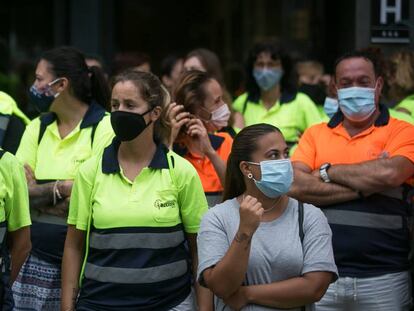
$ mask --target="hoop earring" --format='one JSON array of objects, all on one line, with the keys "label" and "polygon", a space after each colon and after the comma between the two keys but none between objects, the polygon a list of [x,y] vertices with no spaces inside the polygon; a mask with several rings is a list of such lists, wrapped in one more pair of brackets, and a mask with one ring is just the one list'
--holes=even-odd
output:
[{"label": "hoop earring", "polygon": [[254,178],[253,177],[253,174],[252,173],[248,173],[247,177],[250,179]]}]

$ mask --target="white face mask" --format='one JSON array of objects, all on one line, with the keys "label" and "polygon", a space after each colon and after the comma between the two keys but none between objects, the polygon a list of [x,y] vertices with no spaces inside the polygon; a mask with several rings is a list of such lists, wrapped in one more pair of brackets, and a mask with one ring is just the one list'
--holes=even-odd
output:
[{"label": "white face mask", "polygon": [[223,105],[216,109],[211,113],[211,117],[210,122],[212,123],[219,129],[223,128],[228,126],[228,122],[231,115],[231,112],[227,105],[228,104],[223,104]]}]

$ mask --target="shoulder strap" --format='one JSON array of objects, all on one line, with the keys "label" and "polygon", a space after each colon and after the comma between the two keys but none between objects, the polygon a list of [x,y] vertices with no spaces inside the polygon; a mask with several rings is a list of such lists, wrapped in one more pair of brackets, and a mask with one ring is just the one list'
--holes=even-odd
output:
[{"label": "shoulder strap", "polygon": [[38,140],[38,145],[39,145],[45,132],[47,127],[51,124],[52,124],[55,119],[56,119],[56,115],[52,112],[49,112],[44,114],[39,117],[40,119],[39,133]]},{"label": "shoulder strap", "polygon": [[248,101],[249,95],[250,94],[246,94],[246,98],[243,104],[242,115],[244,115],[247,108]]},{"label": "shoulder strap", "polygon": [[299,235],[301,243],[303,244],[304,236],[303,224],[304,218],[304,211],[303,202],[299,201],[298,202],[298,215],[299,231]]},{"label": "shoulder strap", "polygon": [[[299,201],[298,202],[298,215],[299,231],[299,235],[302,246],[303,248],[304,234],[303,226],[304,216],[304,209],[303,202]],[[301,311],[305,311],[306,310],[306,306],[302,306],[301,309]]]},{"label": "shoulder strap", "polygon": [[178,185],[176,180],[175,171],[174,173],[175,162],[174,158],[170,152],[169,152],[166,154],[167,158],[169,171],[172,182],[174,186],[178,189]]},{"label": "shoulder strap", "polygon": [[[47,127],[49,124],[45,122],[41,121],[40,123],[38,141],[38,145],[39,145],[45,132]],[[91,134],[91,146],[92,148],[93,144],[95,136],[96,131],[99,124],[100,123],[95,123],[94,125],[93,123]]]},{"label": "shoulder strap", "polygon": [[[93,211],[93,208],[92,203],[89,210],[88,220],[85,238],[85,248],[83,261],[81,267],[81,271],[80,271],[78,283],[80,288],[82,287],[82,283],[84,276],[85,268],[86,266],[89,253],[89,251],[90,233],[93,219],[92,215]],[[98,172],[100,160],[97,164],[94,180],[93,185],[91,192],[93,194],[95,190],[95,184],[96,176]]]},{"label": "shoulder strap", "polygon": [[6,132],[8,129],[10,121],[10,115],[0,114],[0,146],[4,147],[3,144],[6,137]]},{"label": "shoulder strap", "polygon": [[96,131],[99,124],[100,123],[95,123],[94,125],[93,123],[91,134],[91,147],[93,147],[94,140]]},{"label": "shoulder strap", "polygon": [[48,125],[46,123],[42,122],[40,122],[39,132],[38,141],[38,145],[39,145],[45,132]]}]

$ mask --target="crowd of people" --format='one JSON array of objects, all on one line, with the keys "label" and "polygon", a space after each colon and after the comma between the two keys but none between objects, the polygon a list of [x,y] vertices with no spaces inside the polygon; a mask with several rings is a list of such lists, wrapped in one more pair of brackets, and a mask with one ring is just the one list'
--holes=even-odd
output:
[{"label": "crowd of people", "polygon": [[294,60],[277,45],[271,41],[254,44],[246,59],[245,90],[236,97],[227,89],[219,57],[214,52],[204,48],[192,50],[184,57],[171,55],[162,60],[159,78],[151,72],[151,59],[143,53],[122,53],[114,60],[117,70],[109,76],[99,56],[85,54],[72,47],[58,47],[44,52],[37,62],[33,84],[28,91],[30,103],[41,115],[30,120],[11,96],[0,91],[0,177],[1,309],[23,311],[110,311],[154,310],[165,311],[262,310],[371,311],[410,310],[412,306],[411,274],[414,186],[414,51],[397,51],[386,60],[378,51],[370,49],[342,54],[336,61],[331,75],[326,73],[323,65],[315,59]]}]

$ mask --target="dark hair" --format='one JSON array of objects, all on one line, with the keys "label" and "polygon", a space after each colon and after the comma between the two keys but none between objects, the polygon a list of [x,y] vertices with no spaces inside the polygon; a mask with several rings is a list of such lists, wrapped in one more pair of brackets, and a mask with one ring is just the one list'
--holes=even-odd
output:
[{"label": "dark hair", "polygon": [[174,67],[178,62],[183,60],[183,58],[177,55],[173,54],[167,56],[162,60],[160,68],[160,74],[161,78],[163,76],[171,77],[171,74],[174,68]]},{"label": "dark hair", "polygon": [[243,193],[246,189],[246,186],[244,182],[244,177],[239,166],[241,161],[251,161],[251,155],[259,148],[257,143],[260,137],[270,133],[277,132],[281,133],[277,127],[269,124],[260,123],[246,127],[239,132],[235,137],[233,141],[231,152],[228,158],[225,178],[225,182],[223,194],[223,201],[236,197]]},{"label": "dark hair", "polygon": [[148,104],[150,108],[154,108],[158,106],[162,108],[161,117],[154,123],[154,140],[157,142],[166,142],[169,136],[170,130],[165,116],[166,109],[164,109],[170,100],[170,95],[159,79],[153,74],[149,72],[144,72],[131,69],[127,69],[114,77],[111,84],[113,88],[117,83],[129,81],[135,85],[142,99]]},{"label": "dark hair", "polygon": [[85,60],[93,60],[99,63],[100,67],[103,72],[106,72],[107,68],[103,58],[100,55],[96,54],[85,54]]},{"label": "dark hair", "polygon": [[213,78],[223,87],[225,86],[223,73],[222,70],[219,58],[213,51],[203,48],[200,48],[193,50],[188,53],[185,60],[187,60],[192,57],[198,58],[201,63],[206,70],[207,73]]},{"label": "dark hair", "polygon": [[78,50],[72,47],[59,47],[48,51],[44,52],[40,59],[49,62],[49,69],[56,78],[64,77],[70,81],[70,91],[72,95],[82,102],[90,104],[93,99],[99,104],[107,109],[109,103],[110,91],[101,68],[95,67],[91,67],[89,70],[86,64],[84,55]]},{"label": "dark hair", "polygon": [[117,53],[115,56],[113,64],[113,75],[116,75],[127,69],[140,66],[146,63],[150,64],[150,57],[148,54],[141,52],[133,52],[129,51],[131,52],[125,52]]},{"label": "dark hair", "polygon": [[375,77],[379,76],[381,72],[380,67],[379,69],[377,58],[374,52],[365,50],[361,50],[363,51],[356,51],[348,52],[342,55],[338,58],[336,60],[334,64],[334,76],[336,79],[336,71],[337,67],[342,61],[354,58],[362,58],[371,63],[374,71]]},{"label": "dark hair", "polygon": [[282,67],[284,73],[280,82],[281,91],[284,92],[295,94],[297,93],[297,75],[294,69],[293,63],[290,57],[279,47],[273,42],[269,41],[267,42],[262,42],[255,44],[249,53],[246,63],[246,90],[248,94],[248,100],[256,102],[259,101],[261,95],[261,91],[253,75],[254,65],[256,61],[259,54],[264,52],[268,52],[273,60],[280,60]]}]

